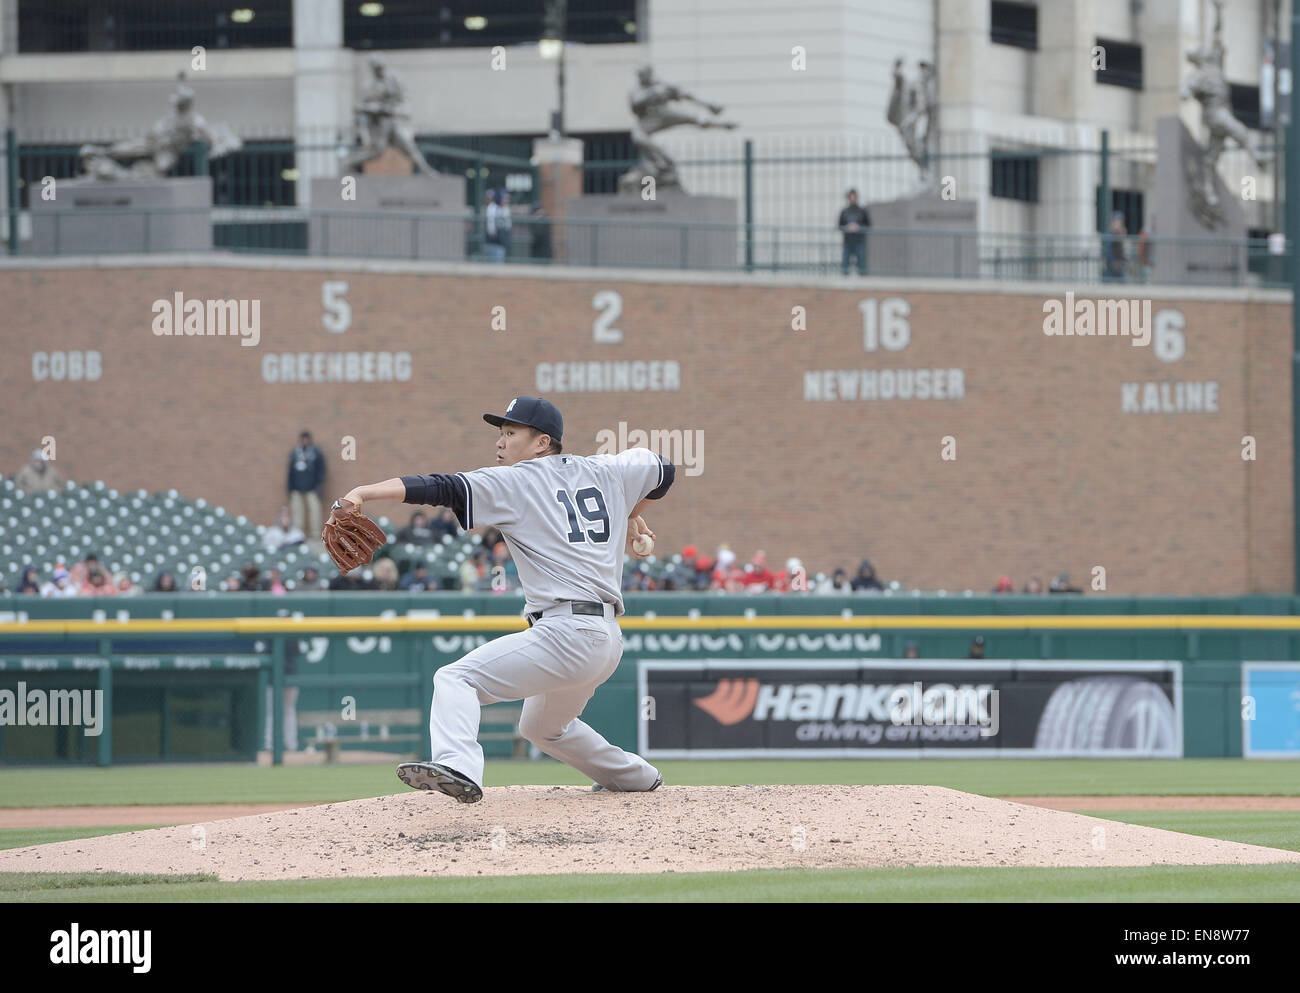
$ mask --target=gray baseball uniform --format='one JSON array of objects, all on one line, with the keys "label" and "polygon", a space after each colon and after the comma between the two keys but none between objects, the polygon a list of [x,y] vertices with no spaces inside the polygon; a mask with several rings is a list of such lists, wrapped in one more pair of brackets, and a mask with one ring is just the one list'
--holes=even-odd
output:
[{"label": "gray baseball uniform", "polygon": [[[638,756],[614,746],[578,718],[597,688],[614,673],[622,654],[622,634],[615,617],[622,614],[621,577],[629,514],[643,498],[662,498],[675,478],[672,463],[645,449],[632,449],[615,455],[554,455],[451,475],[403,476],[407,503],[450,505],[464,529],[496,525],[509,547],[526,598],[525,615],[541,614],[526,631],[491,640],[435,674],[431,717],[432,762],[448,767],[482,785],[484,757],[477,739],[482,705],[524,699],[519,732],[539,749],[576,768],[606,788],[629,791],[650,789],[659,772]],[[573,602],[602,602],[603,616],[571,613]]]}]

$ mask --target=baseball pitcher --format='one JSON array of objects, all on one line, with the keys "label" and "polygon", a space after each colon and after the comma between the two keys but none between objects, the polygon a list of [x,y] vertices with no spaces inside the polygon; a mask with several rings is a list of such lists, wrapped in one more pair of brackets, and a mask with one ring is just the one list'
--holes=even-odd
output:
[{"label": "baseball pitcher", "polygon": [[322,536],[340,567],[373,554],[373,541],[360,508],[367,500],[400,500],[406,504],[450,506],[463,529],[497,526],[511,552],[525,596],[527,630],[493,640],[436,672],[430,722],[432,761],[399,765],[398,778],[415,789],[437,789],[467,804],[481,800],[484,757],[477,739],[482,705],[524,699],[519,732],[540,749],[594,779],[593,790],[651,791],[663,783],[658,771],[642,758],[614,746],[578,718],[597,688],[614,673],[622,654],[622,636],[616,617],[624,612],[620,586],[624,542],[637,542],[637,555],[648,555],[654,535],[639,515],[649,500],[661,499],[675,480],[674,464],[643,448],[612,455],[580,456],[562,454],[562,416],[556,407],[542,398],[514,397],[502,415],[484,414],[484,420],[499,429],[494,465],[467,472],[404,476],[353,489],[335,504]]}]

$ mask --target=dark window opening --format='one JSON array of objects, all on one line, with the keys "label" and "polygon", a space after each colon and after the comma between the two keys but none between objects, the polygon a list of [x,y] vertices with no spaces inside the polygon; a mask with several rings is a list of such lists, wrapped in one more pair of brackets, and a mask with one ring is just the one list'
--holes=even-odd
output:
[{"label": "dark window opening", "polygon": [[1139,90],[1143,89],[1143,50],[1141,46],[1115,40],[1097,38],[1095,44],[1104,50],[1105,68],[1096,69],[1096,81],[1100,84],[1119,86]]},{"label": "dark window opening", "polygon": [[197,45],[210,49],[291,47],[292,43],[292,0],[187,0],[183,3],[167,0],[18,0],[18,49],[19,53],[190,50]]},{"label": "dark window opening", "polygon": [[[539,0],[528,3],[510,0],[383,0],[382,4],[355,0],[344,0],[344,46],[356,49],[375,49],[508,46],[534,43],[548,34],[547,4]],[[637,0],[568,0],[563,37],[572,42],[591,44],[627,43],[643,40],[636,16]]]},{"label": "dark window opening", "polygon": [[1095,198],[1098,208],[1096,215],[1096,231],[1101,232],[1108,232],[1112,216],[1116,212],[1122,213],[1127,234],[1135,236],[1140,231],[1145,219],[1145,199],[1142,191],[1111,188],[1111,203],[1109,209],[1102,210],[1100,186],[1096,190]]},{"label": "dark window opening", "polygon": [[1256,85],[1229,84],[1230,92],[1231,109],[1234,116],[1250,129],[1261,129],[1260,88]]},{"label": "dark window opening", "polygon": [[1007,0],[991,0],[991,41],[996,44],[1004,44],[1036,51],[1038,47],[1037,41],[1038,11],[1034,4],[1011,2]]},{"label": "dark window opening", "polygon": [[1039,161],[1037,156],[1022,156],[1010,155],[994,152],[991,161],[991,196],[1034,203],[1039,202]]}]

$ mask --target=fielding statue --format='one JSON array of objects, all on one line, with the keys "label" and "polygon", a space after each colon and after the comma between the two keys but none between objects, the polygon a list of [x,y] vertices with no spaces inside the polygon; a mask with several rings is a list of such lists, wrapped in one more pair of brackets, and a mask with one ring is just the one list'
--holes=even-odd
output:
[{"label": "fielding statue", "polygon": [[916,76],[908,76],[904,70],[904,60],[898,57],[893,64],[893,87],[887,111],[887,119],[898,131],[910,157],[920,170],[922,189],[929,189],[935,185],[930,162],[930,138],[937,98],[933,65],[920,60]]},{"label": "fielding statue", "polygon": [[1230,137],[1250,154],[1258,166],[1263,166],[1267,159],[1255,148],[1247,127],[1233,116],[1230,105],[1230,90],[1223,71],[1225,50],[1222,38],[1223,0],[1212,0],[1215,8],[1215,23],[1210,44],[1187,52],[1187,59],[1196,68],[1187,78],[1181,93],[1182,99],[1196,99],[1201,107],[1201,120],[1209,135],[1207,145],[1185,158],[1183,163],[1188,185],[1188,207],[1205,227],[1215,229],[1226,223],[1216,188],[1217,163]]},{"label": "fielding statue", "polygon": [[733,129],[738,126],[735,122],[716,120],[705,115],[685,110],[668,109],[669,104],[679,101],[697,104],[713,115],[721,114],[723,106],[706,103],[676,87],[656,79],[652,66],[644,65],[637,70],[638,84],[630,93],[629,100],[635,121],[630,134],[641,157],[640,163],[619,178],[619,191],[625,193],[641,193],[645,177],[653,178],[656,189],[682,190],[675,162],[651,136],[678,125],[692,125],[702,128],[718,128]]},{"label": "fielding statue", "polygon": [[80,150],[83,175],[100,180],[153,179],[168,176],[176,166],[181,155],[195,142],[207,142],[209,159],[222,157],[243,146],[240,140],[226,125],[210,125],[193,109],[195,92],[185,82],[185,72],[178,73],[177,88],[170,98],[174,109],[156,122],[146,136],[105,144],[84,144]]},{"label": "fielding statue", "polygon": [[417,171],[425,175],[437,175],[437,171],[430,166],[418,148],[409,121],[402,85],[394,73],[378,54],[369,56],[368,63],[373,75],[364,92],[362,102],[355,107],[356,123],[360,146],[349,156],[344,165],[344,173],[360,171],[365,163],[382,155],[391,145],[411,159]]}]

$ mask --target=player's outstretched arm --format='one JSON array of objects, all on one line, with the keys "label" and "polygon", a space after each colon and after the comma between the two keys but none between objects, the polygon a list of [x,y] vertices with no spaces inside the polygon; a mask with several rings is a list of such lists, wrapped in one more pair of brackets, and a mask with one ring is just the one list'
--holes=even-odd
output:
[{"label": "player's outstretched arm", "polygon": [[343,499],[352,501],[359,509],[364,502],[370,500],[379,501],[383,500],[400,502],[405,499],[406,491],[405,485],[401,479],[395,477],[381,482],[356,487],[347,493]]}]

